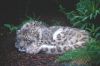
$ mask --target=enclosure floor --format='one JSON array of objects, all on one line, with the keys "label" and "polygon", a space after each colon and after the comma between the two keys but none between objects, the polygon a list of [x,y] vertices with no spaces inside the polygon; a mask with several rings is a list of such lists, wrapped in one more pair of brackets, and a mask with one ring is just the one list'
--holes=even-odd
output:
[{"label": "enclosure floor", "polygon": [[[55,61],[58,56],[56,55],[49,55],[41,53],[34,55],[30,54],[22,53],[18,51],[17,50],[14,45],[15,45],[16,35],[16,33],[15,32],[11,32],[5,28],[3,27],[5,26],[0,26],[0,66],[70,66],[70,64],[65,63],[61,63],[55,62]],[[69,25],[67,24],[65,19],[62,18],[64,17],[58,17],[60,18],[57,17],[56,19],[59,19],[57,20],[63,23],[62,25],[66,25],[64,26]],[[41,18],[43,19],[43,18],[50,22],[52,21],[52,17],[50,20],[50,17],[46,18],[42,16]],[[78,65],[74,65],[72,66],[76,66]]]},{"label": "enclosure floor", "polygon": [[14,45],[15,43],[15,36],[16,36],[15,32],[10,32],[4,28],[0,27],[0,66],[65,66],[65,65],[55,62],[55,60],[57,56],[58,55],[48,55],[40,53],[40,54],[33,55],[24,53],[18,52]]}]

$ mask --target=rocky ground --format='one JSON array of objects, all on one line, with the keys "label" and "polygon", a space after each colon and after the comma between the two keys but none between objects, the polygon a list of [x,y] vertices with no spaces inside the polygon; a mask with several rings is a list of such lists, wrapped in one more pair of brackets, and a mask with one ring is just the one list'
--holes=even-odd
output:
[{"label": "rocky ground", "polygon": [[62,66],[58,64],[60,63],[55,63],[55,58],[58,56],[53,55],[49,55],[41,54],[41,53],[36,55],[32,55],[24,53],[22,53],[18,52],[16,48],[14,47],[15,39],[15,34],[16,36],[15,32],[10,32],[4,28],[2,26],[0,29],[0,66]]},{"label": "rocky ground", "polygon": [[[14,45],[15,45],[16,36],[16,32],[12,32],[8,30],[8,29],[3,26],[0,26],[0,66],[71,66],[71,65],[67,63],[63,63],[55,62],[55,61],[58,56],[59,55],[49,55],[41,53],[34,55],[30,54],[22,53],[18,51],[17,50]],[[56,23],[58,19],[59,22],[61,20],[62,24],[62,25],[66,25],[68,24],[63,23],[67,21],[63,21],[65,20],[63,19],[54,18],[55,19],[56,19],[56,21]],[[52,18],[48,20],[51,22],[55,22],[55,20],[53,20],[52,19]],[[72,65],[75,66],[79,66],[79,65],[75,64],[77,65]],[[84,66],[85,65],[81,65],[80,66]],[[47,19],[47,21],[49,17],[50,18],[49,16]],[[45,18],[44,16],[43,18]]]},{"label": "rocky ground", "polygon": [[0,28],[0,66],[67,66],[65,65],[69,66],[69,64],[66,64],[55,62],[55,60],[57,56],[58,55],[48,55],[41,53],[34,55],[23,53],[22,53],[18,51],[17,50],[14,45],[15,43],[16,33],[14,32],[10,32],[6,27],[5,29],[2,25]]}]

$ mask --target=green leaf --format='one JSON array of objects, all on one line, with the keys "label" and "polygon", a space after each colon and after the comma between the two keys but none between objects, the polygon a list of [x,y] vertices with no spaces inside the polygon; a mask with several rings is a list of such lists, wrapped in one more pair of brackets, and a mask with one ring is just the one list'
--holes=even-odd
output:
[{"label": "green leaf", "polygon": [[92,19],[93,15],[93,13],[90,14],[90,19]]},{"label": "green leaf", "polygon": [[90,28],[86,28],[86,30],[89,30],[87,31],[92,32],[92,29]]},{"label": "green leaf", "polygon": [[18,28],[18,27],[11,24],[4,24],[4,26],[10,30],[12,33],[12,31],[16,31]]},{"label": "green leaf", "polygon": [[96,32],[100,31],[100,27],[98,27],[95,29],[95,33]]},{"label": "green leaf", "polygon": [[74,20],[80,17],[81,16],[74,16],[71,20],[73,21]]},{"label": "green leaf", "polygon": [[80,25],[78,24],[82,22],[80,21],[76,22],[72,25],[75,26]]},{"label": "green leaf", "polygon": [[11,25],[9,24],[4,24],[5,27],[10,28],[11,28]]},{"label": "green leaf", "polygon": [[86,29],[86,28],[88,24],[86,23],[82,25],[81,28],[82,29]]},{"label": "green leaf", "polygon": [[96,13],[96,15],[100,13],[99,9],[98,11],[97,9],[95,13]]},{"label": "green leaf", "polygon": [[100,37],[100,33],[97,33],[95,37],[96,38]]},{"label": "green leaf", "polygon": [[86,16],[81,20],[84,21],[88,19],[88,16]]}]

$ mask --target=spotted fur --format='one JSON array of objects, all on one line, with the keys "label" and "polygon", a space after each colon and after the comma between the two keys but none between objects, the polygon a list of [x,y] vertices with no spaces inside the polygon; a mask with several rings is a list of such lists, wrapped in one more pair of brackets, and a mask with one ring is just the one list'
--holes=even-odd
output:
[{"label": "spotted fur", "polygon": [[16,48],[18,48],[18,50],[24,52],[32,54],[36,54],[40,52],[41,51],[42,51],[48,54],[62,54],[70,50],[72,50],[83,47],[85,46],[87,41],[89,40],[89,36],[88,32],[87,32],[84,30],[82,30],[75,28],[60,26],[53,26],[47,27],[47,26],[42,24],[41,22],[33,21],[32,22],[24,24],[21,28],[22,29],[17,30],[17,34],[16,39],[17,39],[15,45]]}]

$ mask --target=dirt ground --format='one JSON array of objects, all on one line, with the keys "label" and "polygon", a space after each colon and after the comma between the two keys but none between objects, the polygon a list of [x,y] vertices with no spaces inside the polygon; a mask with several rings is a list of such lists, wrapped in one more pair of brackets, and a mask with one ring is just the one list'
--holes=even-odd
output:
[{"label": "dirt ground", "polygon": [[[23,53],[18,51],[15,47],[16,36],[16,32],[11,32],[6,28],[3,27],[5,26],[0,26],[0,66],[72,66],[70,64],[66,63],[61,63],[55,62],[55,61],[58,56],[56,55],[49,55],[41,53],[35,55]],[[59,21],[61,20],[61,23],[63,20],[63,23],[62,25],[68,25],[64,23],[65,22],[67,21],[64,21],[64,19],[60,19],[60,20],[56,18],[55,19]],[[54,22],[56,21],[52,21],[52,18],[48,20],[51,22],[51,21]],[[74,66],[78,66],[79,65],[72,65]],[[85,65],[81,65],[79,66],[84,66]],[[50,18],[49,16],[47,19],[47,21],[49,17]]]},{"label": "dirt ground", "polygon": [[0,66],[69,66],[69,64],[65,63],[67,64],[55,62],[55,59],[59,56],[55,55],[49,55],[41,53],[35,55],[23,53],[18,51],[15,47],[14,44],[15,46],[16,36],[16,32],[11,32],[7,29],[2,26],[0,28]]},{"label": "dirt ground", "polygon": [[36,55],[32,55],[24,53],[22,53],[18,52],[14,45],[15,41],[15,36],[16,36],[15,32],[10,32],[6,29],[2,27],[0,27],[0,66],[63,66],[58,63],[55,63],[55,58],[58,56],[52,55],[41,54],[41,53]]}]

